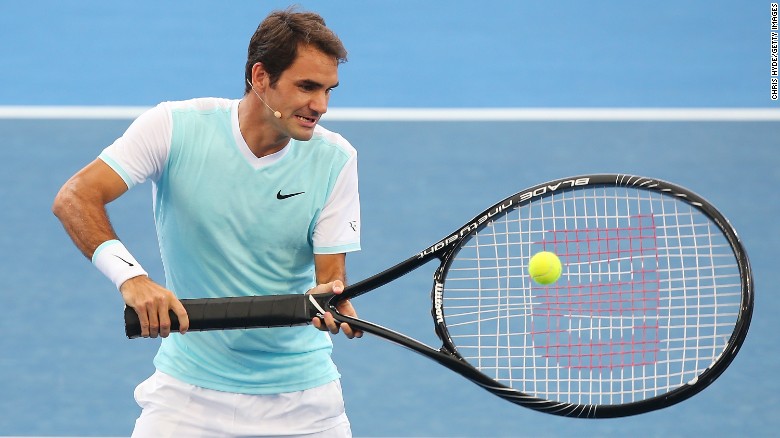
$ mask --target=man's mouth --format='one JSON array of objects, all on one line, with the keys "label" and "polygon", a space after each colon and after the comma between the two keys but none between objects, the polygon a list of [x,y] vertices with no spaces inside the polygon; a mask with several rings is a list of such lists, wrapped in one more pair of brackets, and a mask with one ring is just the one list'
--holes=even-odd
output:
[{"label": "man's mouth", "polygon": [[299,120],[307,124],[314,124],[317,122],[317,118],[307,117],[296,115],[295,117]]}]

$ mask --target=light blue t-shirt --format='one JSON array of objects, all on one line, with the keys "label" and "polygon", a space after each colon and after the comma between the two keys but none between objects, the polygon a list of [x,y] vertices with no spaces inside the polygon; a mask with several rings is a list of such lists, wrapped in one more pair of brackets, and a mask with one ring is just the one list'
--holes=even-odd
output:
[{"label": "light blue t-shirt", "polygon": [[[154,180],[154,213],[167,286],[180,298],[195,298],[302,293],[315,285],[313,253],[341,253],[359,249],[358,209],[355,151],[343,138],[318,126],[311,141],[291,141],[287,147],[264,162],[253,162],[254,156],[248,156],[238,126],[237,103],[216,98],[159,105],[141,126],[154,116],[171,126],[167,155],[162,165],[151,165],[147,176]],[[331,359],[332,344],[329,335],[309,326],[279,328],[176,333],[164,339],[154,361],[157,369],[194,385],[230,392],[264,394],[298,391],[322,385],[340,377]],[[127,158],[129,145],[144,143],[133,139],[135,129],[131,127],[122,139],[105,150],[100,156],[132,185],[143,179],[133,174],[133,159]]]}]

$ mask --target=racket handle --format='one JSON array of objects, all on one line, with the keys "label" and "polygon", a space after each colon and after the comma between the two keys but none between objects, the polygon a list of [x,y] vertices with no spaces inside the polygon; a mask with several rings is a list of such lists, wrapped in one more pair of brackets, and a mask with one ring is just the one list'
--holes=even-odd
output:
[{"label": "racket handle", "polygon": [[[289,326],[308,324],[318,313],[318,308],[311,302],[310,295],[294,294],[284,295],[192,299],[182,299],[181,302],[186,310],[190,321],[189,331],[198,331]],[[126,336],[131,339],[142,336],[140,322],[136,310],[126,305],[124,313]],[[325,308],[332,294],[314,295],[320,308]],[[171,332],[179,330],[179,322],[177,316],[170,310]]]}]

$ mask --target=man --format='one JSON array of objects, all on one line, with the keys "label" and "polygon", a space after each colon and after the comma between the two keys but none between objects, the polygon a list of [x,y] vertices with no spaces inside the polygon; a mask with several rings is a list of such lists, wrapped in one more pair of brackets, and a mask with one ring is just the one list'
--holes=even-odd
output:
[{"label": "man", "polygon": [[[179,299],[302,292],[342,292],[345,280],[345,253],[359,250],[359,209],[356,150],[340,136],[317,125],[320,117],[326,112],[331,90],[338,86],[338,65],[346,60],[346,52],[340,40],[317,14],[289,10],[273,12],[262,22],[250,41],[245,74],[245,94],[241,100],[206,98],[160,104],[137,118],[124,134],[62,187],[52,208],[79,249],[118,287],[126,304],[137,311],[144,336],[164,338],[154,361],[157,372],[134,391],[142,410],[133,437],[278,436],[344,437],[352,435],[343,405],[338,373],[330,357],[332,342],[322,330],[357,338],[363,334],[335,321],[329,313],[307,327],[202,332],[185,334],[190,323]],[[148,178],[153,181],[155,221],[166,278],[165,287],[153,282],[118,238],[107,217],[105,205]],[[181,333],[170,335],[169,309],[179,317]],[[356,315],[349,302],[339,311]]]}]

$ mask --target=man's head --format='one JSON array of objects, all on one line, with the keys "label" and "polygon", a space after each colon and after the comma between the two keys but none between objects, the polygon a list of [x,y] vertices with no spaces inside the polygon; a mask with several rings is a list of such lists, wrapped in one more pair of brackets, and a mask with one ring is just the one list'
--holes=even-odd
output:
[{"label": "man's head", "polygon": [[245,71],[245,93],[249,92],[251,88],[246,82],[252,80],[252,68],[257,63],[262,63],[265,70],[269,75],[271,86],[275,85],[282,73],[295,61],[300,47],[308,45],[333,58],[339,64],[347,61],[347,52],[338,36],[327,27],[322,17],[317,14],[308,12],[295,12],[292,8],[282,11],[276,11],[270,14],[258,27],[250,41]]}]

